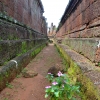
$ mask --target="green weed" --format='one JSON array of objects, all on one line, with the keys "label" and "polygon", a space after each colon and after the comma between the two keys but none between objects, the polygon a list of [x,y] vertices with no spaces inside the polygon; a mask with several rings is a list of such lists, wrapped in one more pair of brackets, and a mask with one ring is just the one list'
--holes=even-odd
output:
[{"label": "green weed", "polygon": [[6,85],[6,87],[10,88],[11,90],[14,86],[13,85],[7,82]]}]

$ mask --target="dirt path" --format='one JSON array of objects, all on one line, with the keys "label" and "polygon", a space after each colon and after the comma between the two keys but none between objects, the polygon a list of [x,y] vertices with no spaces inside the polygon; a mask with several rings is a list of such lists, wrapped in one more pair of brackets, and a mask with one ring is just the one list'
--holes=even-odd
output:
[{"label": "dirt path", "polygon": [[62,60],[59,55],[55,47],[53,46],[55,45],[50,45],[46,47],[26,66],[26,69],[31,70],[39,73],[38,74],[36,77],[32,78],[25,78],[21,76],[20,78],[15,78],[10,84],[12,88],[13,89],[8,88],[8,87],[3,90],[0,94],[0,100],[47,100],[44,98],[45,92],[45,86],[47,86],[49,84],[46,78],[45,77],[47,74],[48,69],[53,66],[57,64],[60,66],[63,66],[62,61]]}]

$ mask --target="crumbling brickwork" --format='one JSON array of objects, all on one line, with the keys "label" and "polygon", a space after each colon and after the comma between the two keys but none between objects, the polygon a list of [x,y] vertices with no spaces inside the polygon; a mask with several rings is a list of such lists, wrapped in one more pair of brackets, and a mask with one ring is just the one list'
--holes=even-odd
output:
[{"label": "crumbling brickwork", "polygon": [[[76,47],[80,47],[76,42],[79,38],[80,41],[84,41],[80,39],[82,38],[86,39],[86,41],[88,40],[90,44],[90,40],[87,38],[91,38],[94,39],[96,48],[92,51],[92,48],[89,52],[93,52],[93,53],[95,57],[92,57],[94,62],[100,62],[100,53],[97,52],[100,51],[100,48],[97,47],[97,43],[99,42],[100,38],[100,0],[70,0],[69,4],[66,9],[64,15],[63,15],[57,30],[57,35],[55,36],[59,37],[64,38],[62,37],[66,38],[65,37],[69,38],[74,39],[73,43],[71,45],[69,44],[68,43],[66,39],[66,43],[71,46],[72,47],[73,47],[74,41],[75,41],[76,45],[77,44]],[[91,53],[86,53],[85,55],[83,52],[84,56],[85,56],[89,58],[91,60]],[[81,43],[85,45],[82,46],[82,49],[84,49],[86,45],[85,42]],[[75,48],[72,48],[73,49],[75,50]],[[77,49],[76,51],[78,52]],[[86,51],[88,52],[88,50]],[[99,39],[96,39],[97,38]],[[92,44],[92,41],[91,42]]]}]

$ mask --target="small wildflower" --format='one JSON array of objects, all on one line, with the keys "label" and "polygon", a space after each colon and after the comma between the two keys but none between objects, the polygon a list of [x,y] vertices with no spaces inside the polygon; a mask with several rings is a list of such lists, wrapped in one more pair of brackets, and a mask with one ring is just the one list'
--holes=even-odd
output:
[{"label": "small wildflower", "polygon": [[47,86],[45,87],[46,89],[51,88],[51,86]]},{"label": "small wildflower", "polygon": [[53,82],[52,85],[57,85],[58,83],[57,82]]},{"label": "small wildflower", "polygon": [[63,75],[63,74],[59,71],[57,75],[59,76],[59,77]]}]

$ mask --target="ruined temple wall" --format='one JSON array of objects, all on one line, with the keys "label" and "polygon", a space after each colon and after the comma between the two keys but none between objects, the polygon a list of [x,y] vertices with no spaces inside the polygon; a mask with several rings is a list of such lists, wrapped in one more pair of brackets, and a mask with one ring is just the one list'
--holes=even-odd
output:
[{"label": "ruined temple wall", "polygon": [[12,59],[14,59],[16,57],[28,52],[28,51],[41,45],[45,43],[47,39],[47,34],[46,29],[47,31],[47,26],[45,18],[42,15],[44,10],[41,2],[39,1],[41,0],[0,0],[0,66],[2,66]]},{"label": "ruined temple wall", "polygon": [[[86,57],[90,59],[93,62],[100,62],[100,46],[99,48],[100,41],[99,43],[100,39],[100,0],[78,0],[79,2],[77,4],[74,8],[75,9],[70,12],[72,13],[68,13],[69,10],[68,9],[64,14],[62,17],[60,24],[57,31],[57,35],[55,36],[59,37],[64,38],[64,43],[68,45],[73,49],[78,52],[82,54]],[[76,2],[72,1],[73,4]],[[67,18],[65,17],[67,14]],[[71,7],[67,8],[69,9]],[[71,8],[73,7],[72,5]],[[80,49],[81,48],[83,49]]]},{"label": "ruined temple wall", "polygon": [[43,17],[43,11],[44,13],[43,9],[44,10],[42,5],[41,0],[0,0],[0,12],[1,12],[11,17],[12,17],[20,22],[29,26],[39,32],[45,32],[42,30],[45,30],[43,26],[42,28],[42,24],[44,24],[44,20],[45,21]]},{"label": "ruined temple wall", "polygon": [[[68,35],[68,36],[73,38],[73,37],[77,38],[76,37],[80,38],[78,37],[85,37],[83,38],[90,37],[96,37],[100,36],[99,32],[96,32],[93,34],[93,31],[97,30],[99,31],[99,25],[97,28],[96,25],[100,24],[99,21],[100,23],[100,17],[99,19],[100,15],[100,0],[87,0],[89,1],[85,0],[81,0],[83,1],[79,3],[75,9],[68,18],[60,29],[61,30],[57,33],[61,32],[61,34]],[[85,30],[83,34],[79,32],[75,32],[80,30],[83,29]]]},{"label": "ruined temple wall", "polygon": [[47,40],[47,34],[46,29],[47,31],[47,26],[46,21],[42,14],[44,10],[42,4],[40,0],[0,0],[0,91],[4,88],[6,87],[6,83],[9,82],[17,76],[22,70],[43,48],[44,47]]}]

